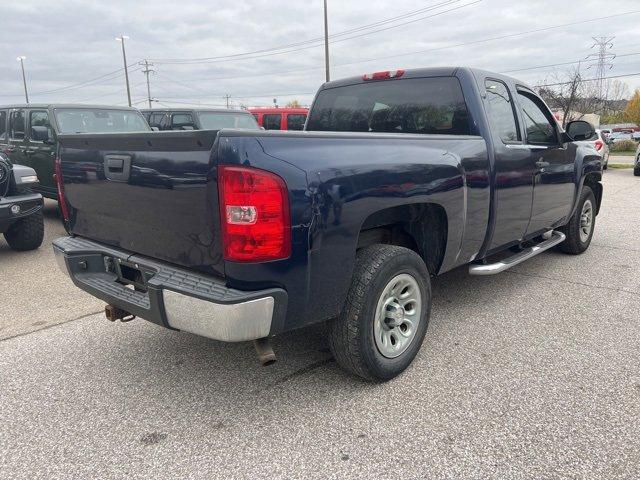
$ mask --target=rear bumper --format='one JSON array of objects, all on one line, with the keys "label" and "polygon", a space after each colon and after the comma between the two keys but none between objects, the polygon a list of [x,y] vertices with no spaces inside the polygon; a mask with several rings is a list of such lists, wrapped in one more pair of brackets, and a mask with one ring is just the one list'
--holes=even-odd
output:
[{"label": "rear bumper", "polygon": [[37,193],[27,194],[0,198],[0,233],[6,231],[15,221],[33,214],[40,210],[43,205],[43,199],[41,195]]},{"label": "rear bumper", "polygon": [[[284,290],[275,288],[266,290],[246,292],[229,288],[220,280],[176,267],[78,237],[60,237],[53,242],[55,257],[61,269],[69,275],[75,285],[109,304],[120,308],[135,315],[168,328],[184,331],[221,341],[234,342],[253,340],[278,333],[286,312],[287,295]],[[134,277],[138,288],[125,286],[126,280]]]}]

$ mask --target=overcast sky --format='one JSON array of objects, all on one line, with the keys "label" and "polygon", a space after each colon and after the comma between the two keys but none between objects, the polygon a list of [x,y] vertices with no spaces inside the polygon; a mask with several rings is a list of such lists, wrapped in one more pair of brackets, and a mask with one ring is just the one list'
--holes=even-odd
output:
[{"label": "overcast sky", "polygon": [[[276,97],[280,106],[295,98],[307,105],[324,79],[324,48],[317,40],[323,36],[322,0],[256,0],[214,1],[178,0],[129,1],[3,0],[0,34],[0,103],[20,102],[24,100],[18,55],[24,55],[27,80],[31,102],[67,102],[127,104],[121,47],[114,37],[124,33],[130,37],[126,44],[134,106],[146,107],[146,79],[137,63],[145,58],[155,63],[156,74],[151,76],[151,93],[160,105],[223,105],[228,93],[232,105],[269,105]],[[582,60],[592,52],[593,36],[615,36],[613,51],[618,55],[608,75],[640,74],[640,1],[636,0],[532,0],[329,0],[329,34],[336,35],[330,48],[332,79],[389,69],[453,65],[467,65],[503,72]],[[510,74],[535,85],[572,65],[518,71]],[[620,78],[628,84],[630,92],[640,87],[640,75]],[[583,76],[591,79],[596,73],[584,63]],[[617,17],[565,26],[560,26],[613,15]]]}]

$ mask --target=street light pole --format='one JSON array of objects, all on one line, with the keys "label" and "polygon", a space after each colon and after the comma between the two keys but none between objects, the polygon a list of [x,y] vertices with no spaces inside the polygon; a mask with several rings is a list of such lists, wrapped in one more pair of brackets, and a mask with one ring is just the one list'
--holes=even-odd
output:
[{"label": "street light pole", "polygon": [[23,80],[24,90],[26,102],[28,105],[29,101],[26,80],[24,65],[24,60],[27,58],[24,56],[21,56],[17,57],[17,61],[19,61],[21,65],[22,76]]},{"label": "street light pole", "polygon": [[128,36],[122,35],[119,37],[114,38],[118,41],[122,43],[122,50],[124,65],[127,94],[129,108],[132,106],[130,90],[127,64],[125,46],[125,40],[130,38]]},{"label": "street light pole", "polygon": [[324,0],[324,22],[325,44],[325,62],[326,78],[326,82],[330,82],[329,52],[328,28],[328,19],[327,4],[327,0]]}]

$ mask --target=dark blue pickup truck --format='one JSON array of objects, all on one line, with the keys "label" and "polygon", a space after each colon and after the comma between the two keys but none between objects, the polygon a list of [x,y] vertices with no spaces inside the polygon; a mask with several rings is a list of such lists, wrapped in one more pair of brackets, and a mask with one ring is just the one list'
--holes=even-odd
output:
[{"label": "dark blue pickup truck", "polygon": [[462,67],[383,72],[327,83],[316,95],[304,132],[276,132],[240,130],[61,135],[56,172],[68,236],[53,242],[61,266],[80,288],[106,301],[108,318],[125,320],[138,316],[166,327],[229,342],[254,340],[264,364],[274,359],[268,338],[282,332],[326,321],[330,345],[339,365],[360,376],[379,381],[393,378],[407,367],[418,352],[426,332],[431,305],[430,277],[468,263],[471,275],[496,274],[556,245],[568,254],[581,254],[590,244],[602,196],[602,159],[593,148],[573,142],[592,137],[593,128],[585,122],[573,122],[563,131],[538,95],[522,82],[497,74]]}]

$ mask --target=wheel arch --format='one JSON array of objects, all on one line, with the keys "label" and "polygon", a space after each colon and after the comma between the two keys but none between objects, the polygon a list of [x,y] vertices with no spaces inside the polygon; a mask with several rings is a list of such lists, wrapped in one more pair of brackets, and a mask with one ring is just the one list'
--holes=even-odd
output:
[{"label": "wheel arch", "polygon": [[431,275],[438,274],[445,256],[448,237],[448,221],[445,209],[440,205],[433,203],[415,203],[386,208],[370,214],[364,221],[360,229],[357,246],[358,250],[374,244],[386,244],[406,247],[418,253],[424,261]]}]

